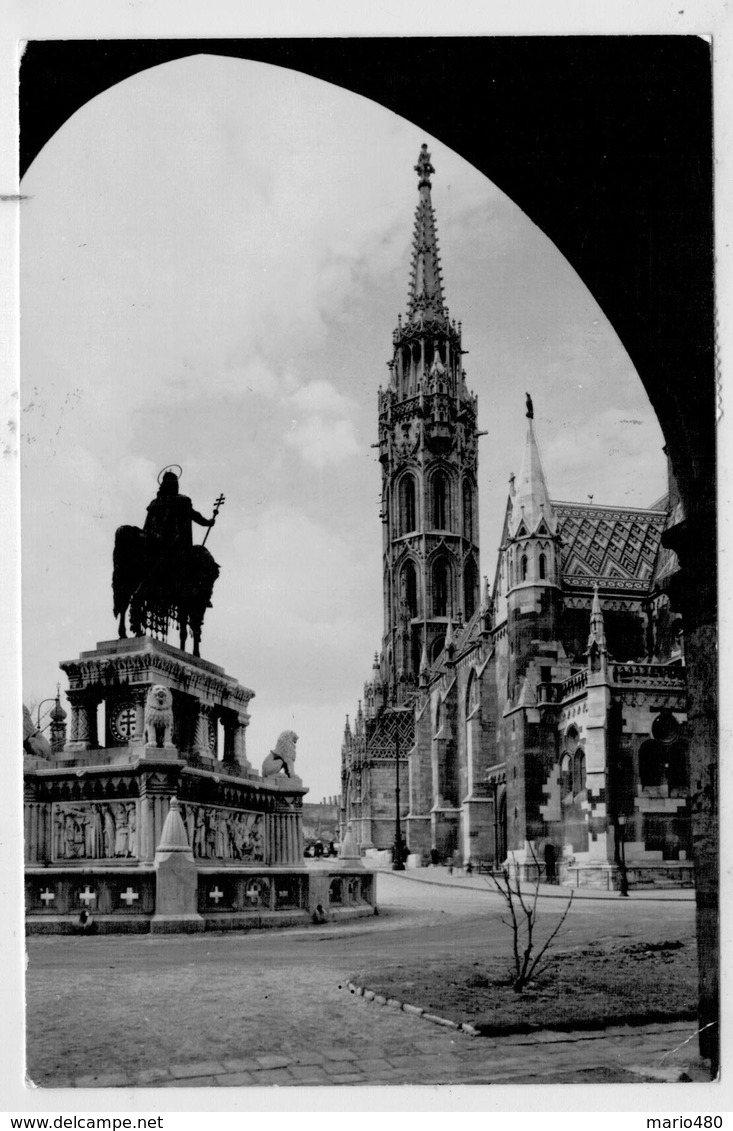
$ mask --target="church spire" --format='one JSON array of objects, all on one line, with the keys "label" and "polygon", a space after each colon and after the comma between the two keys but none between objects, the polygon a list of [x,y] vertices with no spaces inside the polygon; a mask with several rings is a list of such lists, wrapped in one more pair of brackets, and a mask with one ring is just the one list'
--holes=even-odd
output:
[{"label": "church spire", "polygon": [[418,174],[419,201],[417,206],[413,238],[413,248],[411,274],[408,299],[408,320],[413,323],[421,323],[427,320],[444,320],[447,316],[444,303],[435,215],[431,200],[431,174],[435,173],[426,144],[423,143],[415,170]]},{"label": "church spire", "polygon": [[527,431],[524,455],[521,470],[514,487],[512,522],[512,534],[516,535],[523,523],[527,534],[534,533],[544,518],[549,533],[555,533],[555,520],[546,481],[538,444],[534,432],[532,400],[527,393]]}]

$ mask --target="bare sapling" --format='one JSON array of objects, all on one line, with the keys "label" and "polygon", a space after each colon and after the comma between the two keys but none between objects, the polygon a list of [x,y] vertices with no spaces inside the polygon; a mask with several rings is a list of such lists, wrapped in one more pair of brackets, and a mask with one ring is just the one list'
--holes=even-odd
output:
[{"label": "bare sapling", "polygon": [[540,893],[541,869],[534,853],[531,849],[535,870],[535,877],[530,891],[523,887],[516,861],[512,857],[514,880],[506,864],[499,876],[491,874],[491,881],[505,902],[509,917],[501,920],[512,930],[513,960],[512,988],[520,994],[533,979],[538,978],[548,967],[550,959],[545,957],[567,918],[572,904],[574,892],[570,892],[567,903],[555,927],[541,945],[537,938],[537,906]]}]

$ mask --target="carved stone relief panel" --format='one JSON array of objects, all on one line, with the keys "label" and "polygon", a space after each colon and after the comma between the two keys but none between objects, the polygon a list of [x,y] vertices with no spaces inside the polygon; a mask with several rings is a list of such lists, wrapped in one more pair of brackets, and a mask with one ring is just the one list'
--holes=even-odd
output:
[{"label": "carved stone relief panel", "polygon": [[136,858],[138,853],[138,814],[136,801],[84,802],[57,802],[52,804],[53,824],[53,845],[52,856],[54,860],[65,861],[77,859],[121,859]]},{"label": "carved stone relief panel", "polygon": [[187,802],[180,805],[194,857],[201,859],[219,859],[243,862],[263,862],[265,858],[265,833],[264,814],[197,804]]}]

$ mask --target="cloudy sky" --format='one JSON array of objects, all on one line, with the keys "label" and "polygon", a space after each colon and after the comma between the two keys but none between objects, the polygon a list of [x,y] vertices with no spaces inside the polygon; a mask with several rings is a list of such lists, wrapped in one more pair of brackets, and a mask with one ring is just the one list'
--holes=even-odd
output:
[{"label": "cloudy sky", "polygon": [[110,592],[113,533],[120,524],[142,525],[161,467],[174,461],[184,467],[181,488],[206,515],[221,491],[227,500],[207,543],[222,568],[204,628],[202,654],[254,689],[248,755],[258,767],[282,729],[299,733],[299,768],[313,800],[338,792],[344,714],[354,712],[381,638],[380,477],[375,453],[377,388],[386,382],[392,330],[405,310],[417,182],[413,167],[425,140],[437,171],[433,183],[447,304],[462,324],[469,384],[479,396],[481,548],[483,573],[493,575],[510,471],[519,471],[525,430],[524,392],[530,390],[550,489],[555,498],[648,506],[666,490],[661,431],[637,375],[602,311],[548,239],[515,205],[463,159],[385,109],[331,85],[278,67],[202,55],[151,69],[116,86],[79,110],[44,148],[24,178],[21,235],[22,506],[24,699],[37,700],[55,693],[59,662],[116,636]]}]

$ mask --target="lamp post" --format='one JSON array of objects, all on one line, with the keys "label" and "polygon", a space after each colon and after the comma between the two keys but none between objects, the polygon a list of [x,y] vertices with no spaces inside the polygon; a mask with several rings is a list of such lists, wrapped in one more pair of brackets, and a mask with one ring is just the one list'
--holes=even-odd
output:
[{"label": "lamp post", "polygon": [[[48,703],[54,703],[59,701],[59,690],[57,684],[57,693],[56,697],[50,697],[43,700],[39,703],[37,710],[37,715],[36,726],[37,730],[41,730],[41,716],[42,708]],[[44,724],[44,729],[45,727],[47,724]]]},{"label": "lamp post", "polygon": [[405,871],[403,841],[402,836],[400,814],[400,787],[399,772],[400,738],[399,729],[400,715],[395,712],[395,829],[392,870]]},{"label": "lamp post", "polygon": [[625,856],[625,828],[627,817],[622,814],[617,816],[617,845],[620,850],[618,862],[620,871],[620,885],[619,894],[623,897],[628,897],[629,893],[628,880]]}]

